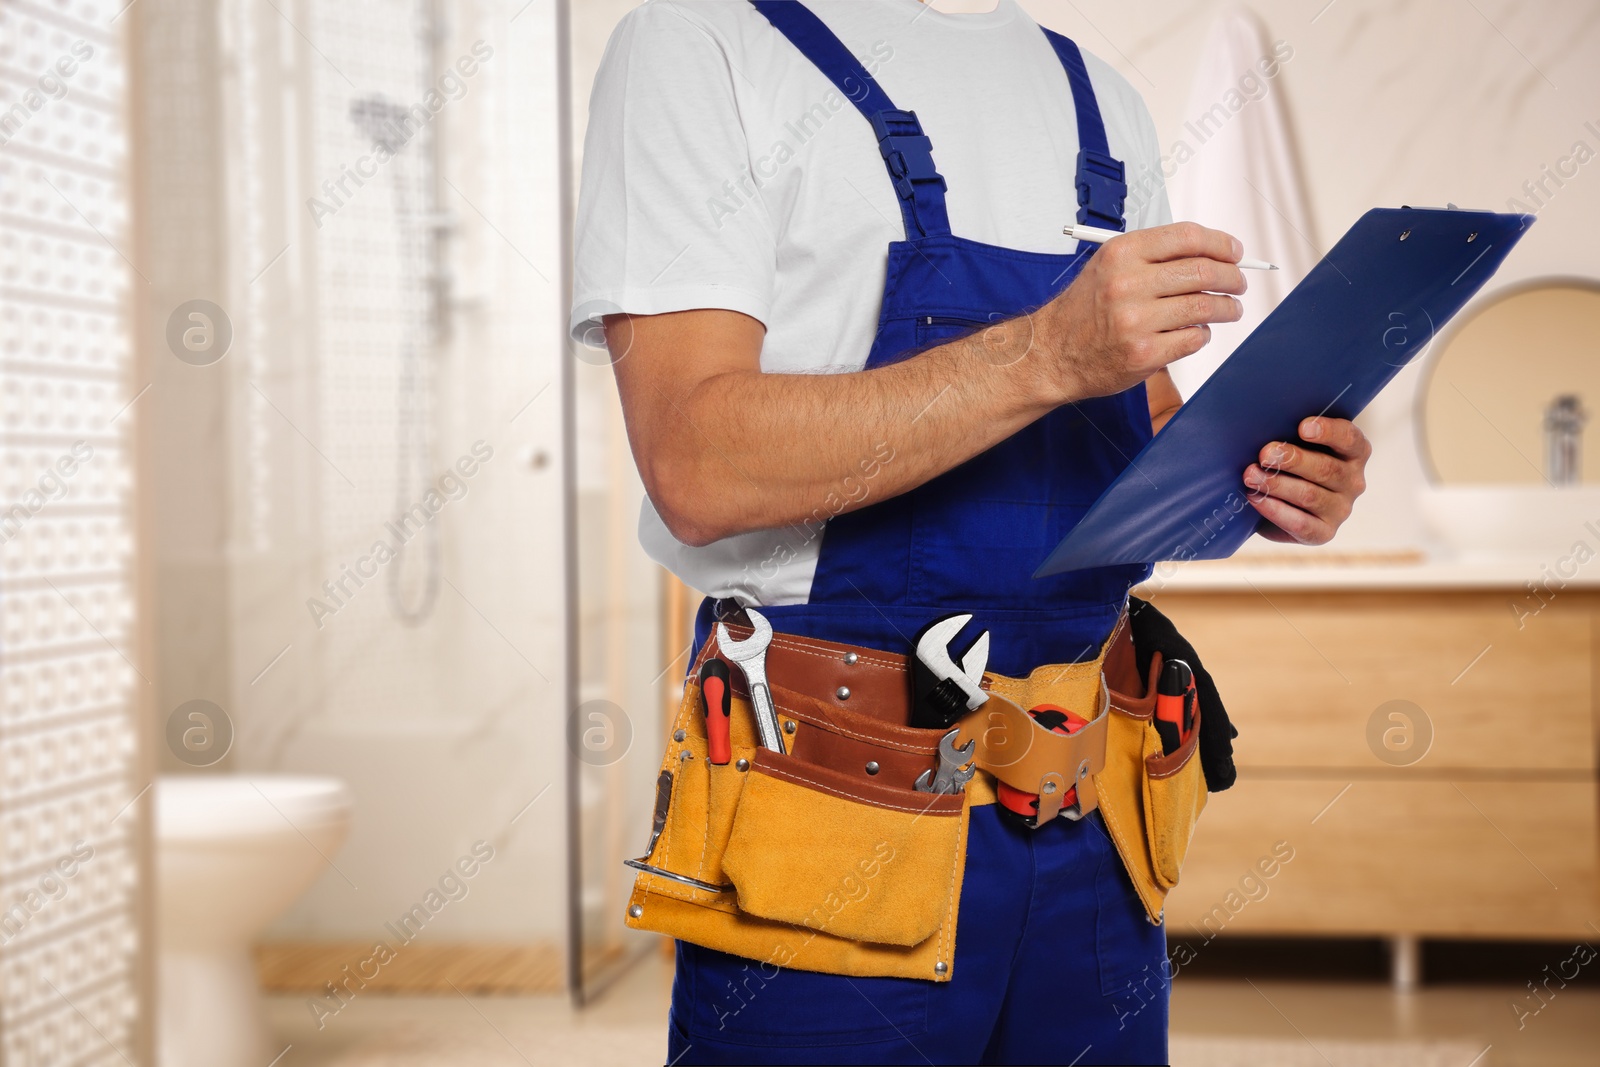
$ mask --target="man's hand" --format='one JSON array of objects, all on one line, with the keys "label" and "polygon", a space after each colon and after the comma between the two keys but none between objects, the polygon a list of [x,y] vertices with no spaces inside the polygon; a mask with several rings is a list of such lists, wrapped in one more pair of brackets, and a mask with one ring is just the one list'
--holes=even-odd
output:
[{"label": "man's hand", "polygon": [[1244,294],[1247,282],[1236,264],[1243,251],[1239,242],[1228,234],[1186,222],[1136,231],[1111,239],[1093,254],[1078,277],[1058,296],[1031,316],[1033,331],[1031,351],[1048,355],[1040,366],[1042,398],[1053,404],[1115,394],[1146,380],[1172,362],[1196,352],[1210,340],[1210,323],[1238,321],[1243,307],[1233,294]]},{"label": "man's hand", "polygon": [[1351,421],[1323,417],[1305,418],[1297,428],[1302,441],[1329,449],[1333,455],[1283,442],[1270,442],[1261,449],[1257,462],[1246,468],[1243,478],[1248,500],[1271,525],[1262,530],[1262,537],[1279,542],[1317,545],[1327,543],[1352,512],[1354,500],[1366,489],[1364,470],[1372,451],[1369,441]]}]

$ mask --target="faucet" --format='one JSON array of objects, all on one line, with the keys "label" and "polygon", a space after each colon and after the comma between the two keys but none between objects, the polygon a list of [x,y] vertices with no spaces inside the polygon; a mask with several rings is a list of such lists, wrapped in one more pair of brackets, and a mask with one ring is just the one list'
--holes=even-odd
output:
[{"label": "faucet", "polygon": [[1578,484],[1581,478],[1581,452],[1582,430],[1589,414],[1581,408],[1580,396],[1574,394],[1563,394],[1555,397],[1545,410],[1543,422],[1545,445],[1545,472],[1548,482],[1554,486],[1568,486]]}]

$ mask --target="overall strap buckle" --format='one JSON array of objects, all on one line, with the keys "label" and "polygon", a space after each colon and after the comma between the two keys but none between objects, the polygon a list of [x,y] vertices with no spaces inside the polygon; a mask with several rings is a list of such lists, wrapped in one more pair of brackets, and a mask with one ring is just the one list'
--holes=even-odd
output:
[{"label": "overall strap buckle", "polygon": [[870,120],[895,190],[902,202],[902,210],[915,224],[921,236],[948,230],[948,222],[944,212],[943,195],[947,188],[944,178],[937,172],[931,153],[931,141],[924,134],[914,111],[886,109],[872,113]]},{"label": "overall strap buckle", "polygon": [[1081,149],[1078,155],[1076,178],[1077,197],[1080,206],[1077,216],[1077,223],[1122,231],[1125,227],[1123,215],[1127,189],[1124,164],[1106,153],[1089,149]]}]

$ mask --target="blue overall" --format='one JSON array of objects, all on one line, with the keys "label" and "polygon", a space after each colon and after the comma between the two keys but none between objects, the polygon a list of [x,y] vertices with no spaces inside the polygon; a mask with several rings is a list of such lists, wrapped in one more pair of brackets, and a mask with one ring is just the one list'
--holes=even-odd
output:
[{"label": "blue overall", "polygon": [[[1097,812],[1077,823],[1060,818],[1031,833],[998,818],[996,804],[972,809],[954,969],[950,982],[760,971],[749,961],[680,941],[673,996],[669,1061],[681,1063],[1166,1063],[1167,995],[1164,930],[1149,924]],[[904,494],[828,520],[808,604],[760,607],[776,630],[909,654],[913,635],[934,617],[965,610],[992,634],[989,671],[1021,677],[1041,664],[1077,662],[1095,656],[1147,566],[1109,567],[1034,580],[1031,573],[1152,435],[1143,385],[1122,393],[1063,406],[974,458]],[[878,330],[866,367],[887,365],[984,324],[1019,316],[1048,302],[1077,276],[1095,245],[1067,255],[1027,252],[980,243],[950,233],[944,183],[914,112],[900,110],[823,22],[796,0],[750,0],[871,122],[902,210],[906,239],[890,243]],[[1073,92],[1080,148],[1076,179],[1079,223],[1123,229],[1124,166],[1110,156],[1103,123],[1080,51],[1072,41],[1046,30]],[[696,650],[720,613],[737,605],[707,599],[696,618]]]}]

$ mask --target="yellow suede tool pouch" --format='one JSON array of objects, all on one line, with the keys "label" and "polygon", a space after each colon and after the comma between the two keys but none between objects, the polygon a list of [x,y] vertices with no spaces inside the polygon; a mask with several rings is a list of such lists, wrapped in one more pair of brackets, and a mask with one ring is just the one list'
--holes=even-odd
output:
[{"label": "yellow suede tool pouch", "polygon": [[1202,768],[1197,758],[1199,711],[1196,707],[1194,729],[1173,753],[1163,753],[1160,737],[1153,725],[1145,723],[1144,740],[1146,834],[1155,877],[1161,888],[1169,890],[1177,885],[1181,867],[1206,797]]},{"label": "yellow suede tool pouch", "polygon": [[[629,863],[639,871],[628,905],[627,924],[776,966],[855,976],[894,976],[946,981],[952,976],[956,922],[966,847],[967,795],[919,792],[912,786],[923,770],[937,768],[940,732],[915,729],[786,688],[774,680],[770,688],[783,730],[786,754],[759,746],[748,696],[737,668],[732,671],[731,758],[727,764],[710,764],[696,663],[688,681],[659,773],[650,840],[643,856]],[[860,650],[854,670],[871,671],[870,650]],[[781,653],[786,636],[779,633],[772,640]]]},{"label": "yellow suede tool pouch", "polygon": [[[1112,683],[1106,765],[1096,777],[1102,815],[1151,923],[1160,923],[1166,894],[1176,886],[1195,826],[1208,798],[1202,767],[1197,755],[1200,711],[1197,707],[1195,727],[1175,751],[1163,754],[1160,736],[1152,722],[1156,699],[1156,685],[1163,663],[1160,653],[1154,654],[1146,683],[1123,674],[1123,684]],[[1142,689],[1144,694],[1135,697],[1127,691]]]},{"label": "yellow suede tool pouch", "polygon": [[958,868],[963,795],[923,793],[855,780],[851,775],[761,748],[756,754],[723,860],[723,870],[736,887],[740,909],[752,915],[816,929],[853,940],[911,948],[933,936],[948,916]]}]

